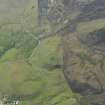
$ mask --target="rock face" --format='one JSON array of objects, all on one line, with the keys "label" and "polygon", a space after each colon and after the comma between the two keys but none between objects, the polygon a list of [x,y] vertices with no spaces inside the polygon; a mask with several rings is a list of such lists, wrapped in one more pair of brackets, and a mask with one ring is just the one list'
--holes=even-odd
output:
[{"label": "rock face", "polygon": [[[62,38],[63,47],[64,51],[64,74],[67,81],[71,88],[74,92],[79,93],[86,99],[89,104],[94,105],[105,105],[105,64],[105,28],[104,28],[91,32],[85,35],[81,35],[76,32],[76,30],[73,32],[66,32]],[[104,0],[94,0],[94,1],[85,5],[80,9],[80,13],[77,17],[76,19],[78,22],[82,21],[91,21],[93,20],[105,18],[104,12],[105,14],[105,10],[104,6],[105,2]],[[82,105],[85,105],[86,103],[87,102],[83,102]]]},{"label": "rock face", "polygon": [[[105,41],[105,28],[103,28],[98,30],[97,30],[93,32],[91,32],[85,35],[80,35],[79,37],[82,43],[85,43],[83,44],[88,46],[88,47],[96,49],[102,51],[105,51],[105,45],[104,47]],[[105,52],[103,52],[103,53],[104,53]]]},{"label": "rock face", "polygon": [[[79,93],[85,97],[89,96],[94,98],[93,102],[91,99],[90,102],[92,105],[96,105],[96,103],[100,105],[104,105],[105,101],[104,101],[105,95],[103,95],[105,91],[105,67],[105,46],[104,48],[105,40],[105,28],[91,32],[85,35],[80,35],[76,32],[76,28],[72,31],[68,29],[71,28],[71,24],[69,24],[64,30],[62,38],[62,42],[64,53],[64,73],[65,77],[68,82],[68,83],[74,92]],[[91,21],[93,20],[105,18],[104,12],[105,14],[105,9],[104,4],[105,6],[105,1],[103,0],[89,0],[88,2],[79,0],[64,0],[64,15],[66,11],[66,13],[69,17],[68,13],[70,13],[70,18],[73,16],[72,20],[76,20],[77,24],[78,22]],[[94,100],[99,100],[98,102],[97,102]],[[49,16],[52,17],[52,15]],[[101,97],[101,93],[102,95],[102,97]],[[104,97],[103,100],[102,98],[103,97]]]},{"label": "rock face", "polygon": [[[78,34],[77,33],[73,33],[66,36],[63,39],[64,43],[64,73],[66,80],[67,78],[68,83],[74,92],[79,93],[84,96],[94,97],[96,96],[104,93],[105,85],[105,66],[104,53],[105,51],[101,51],[101,49],[105,49],[101,44],[105,42],[103,40],[103,42],[96,45],[92,45],[95,43],[91,43],[93,44],[88,46],[88,45],[91,40],[82,39],[82,41],[78,38]],[[98,97],[98,99],[101,98],[103,97]],[[83,40],[87,40],[83,42]],[[100,50],[98,49],[99,47],[100,49]],[[93,101],[92,103],[94,103]],[[102,105],[104,105],[103,103]],[[100,101],[99,102],[100,104]]]}]

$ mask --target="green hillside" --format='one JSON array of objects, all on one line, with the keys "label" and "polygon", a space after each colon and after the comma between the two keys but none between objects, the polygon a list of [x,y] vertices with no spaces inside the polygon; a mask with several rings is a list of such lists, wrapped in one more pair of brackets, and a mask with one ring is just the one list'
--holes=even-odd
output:
[{"label": "green hillside", "polygon": [[[17,0],[13,1],[11,0],[10,2],[1,0],[2,5],[4,5],[4,7],[2,7],[2,11],[0,12],[1,16],[0,21],[1,19],[0,26],[0,91],[1,97],[6,95],[7,97],[7,101],[10,100],[20,100],[20,104],[23,105],[33,104],[38,105],[54,105],[52,104],[61,105],[78,105],[77,99],[77,95],[73,94],[65,80],[63,74],[62,68],[61,67],[57,67],[54,65],[62,65],[62,53],[60,43],[60,37],[55,36],[44,39],[39,43],[37,39],[37,29],[38,31],[37,22],[37,11],[35,5],[35,1],[33,0],[28,1],[24,0],[19,3]],[[13,5],[15,5],[18,3],[22,5],[17,5],[17,9],[13,11]],[[8,6],[10,13],[8,14],[8,8],[4,8]]]},{"label": "green hillside", "polygon": [[[79,105],[79,100],[81,96],[75,93],[73,93],[64,77],[62,66],[63,66],[63,52],[61,46],[61,37],[57,35],[53,35],[50,37],[45,38],[41,40],[38,40],[38,33],[41,29],[40,28],[37,24],[38,22],[37,18],[38,16],[37,11],[37,7],[35,4],[38,2],[35,0],[9,0],[11,1],[5,0],[0,0],[0,54],[0,97],[7,96],[7,101],[19,100],[19,104],[22,105],[75,105]],[[97,19],[99,20],[95,20],[88,22],[82,22],[78,23],[76,31],[80,34],[86,34],[105,27],[105,19]],[[48,28],[49,30],[49,26],[45,25],[44,28]],[[9,10],[6,7],[8,6]]]}]

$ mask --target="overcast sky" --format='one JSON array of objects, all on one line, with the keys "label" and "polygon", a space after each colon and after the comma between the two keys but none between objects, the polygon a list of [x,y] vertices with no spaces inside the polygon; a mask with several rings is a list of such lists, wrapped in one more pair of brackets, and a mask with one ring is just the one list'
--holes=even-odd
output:
[{"label": "overcast sky", "polygon": [[29,4],[30,0],[0,0],[0,19],[5,18],[6,16],[6,18],[10,16],[13,17],[22,13],[27,6]]}]

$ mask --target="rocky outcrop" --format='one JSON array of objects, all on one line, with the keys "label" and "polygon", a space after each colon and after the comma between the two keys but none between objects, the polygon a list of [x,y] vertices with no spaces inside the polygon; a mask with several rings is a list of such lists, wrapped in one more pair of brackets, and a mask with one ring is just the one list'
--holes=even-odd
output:
[{"label": "rocky outcrop", "polygon": [[[98,95],[98,99],[103,98],[99,96],[104,93],[105,87],[105,64],[104,59],[105,57],[104,52],[101,51],[97,49],[93,50],[93,47],[95,46],[88,46],[87,43],[90,44],[89,43],[88,41],[83,41],[86,42],[85,44],[76,36],[78,36],[77,33],[73,33],[66,36],[63,37],[64,46],[63,44],[64,52],[64,74],[67,81],[70,86],[70,87],[74,92],[79,93],[85,97],[90,96],[88,97],[94,96],[94,97]],[[100,47],[98,48],[101,48],[101,46],[99,45]],[[94,102],[95,101],[91,102],[94,103]],[[99,102],[100,103],[101,103],[100,101]],[[92,105],[94,105],[93,103]],[[98,104],[100,105],[102,104]],[[102,105],[104,105],[103,103]],[[98,44],[97,45],[98,47]]]},{"label": "rocky outcrop", "polygon": [[[85,35],[80,35],[79,38],[82,43],[87,46],[91,48],[92,48],[102,51],[105,51],[105,45],[104,47],[105,41],[105,28],[103,28],[98,30],[97,30],[93,32],[91,32]],[[103,53],[104,53],[105,52],[103,52]]]}]

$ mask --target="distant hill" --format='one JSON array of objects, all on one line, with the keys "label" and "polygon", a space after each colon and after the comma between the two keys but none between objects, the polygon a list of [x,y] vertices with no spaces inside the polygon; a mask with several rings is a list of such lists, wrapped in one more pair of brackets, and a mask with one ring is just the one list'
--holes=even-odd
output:
[{"label": "distant hill", "polygon": [[80,14],[78,19],[82,21],[84,21],[89,20],[87,21],[101,18],[105,18],[105,0],[94,0],[94,1],[82,7],[81,10],[82,13]]}]

